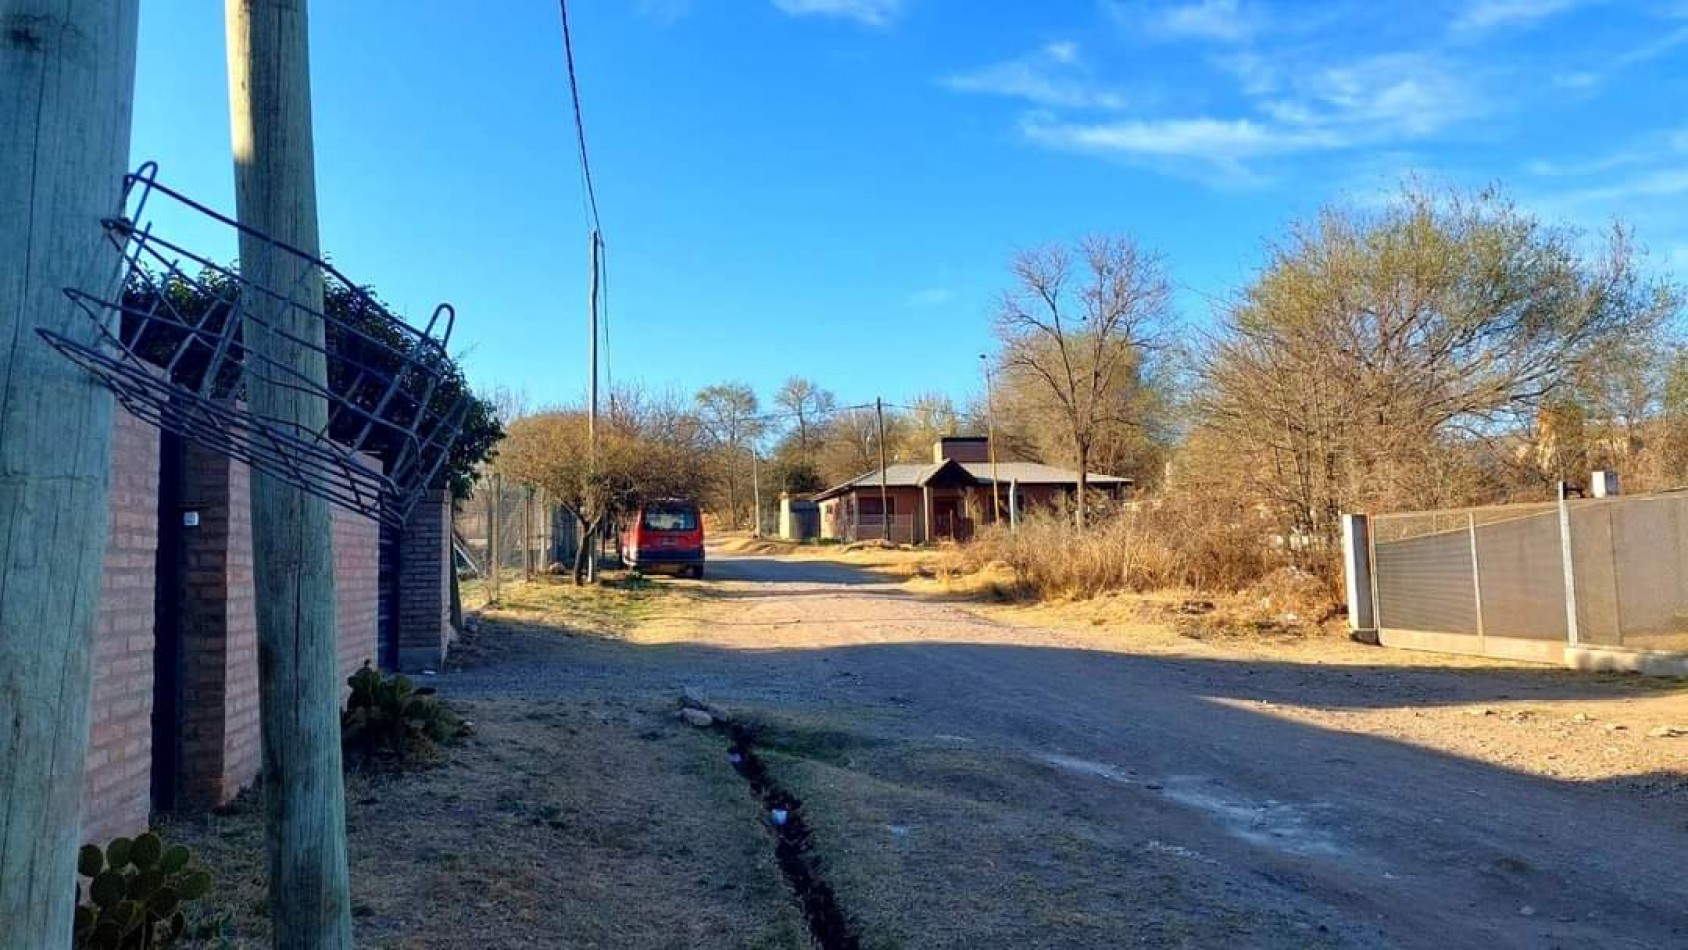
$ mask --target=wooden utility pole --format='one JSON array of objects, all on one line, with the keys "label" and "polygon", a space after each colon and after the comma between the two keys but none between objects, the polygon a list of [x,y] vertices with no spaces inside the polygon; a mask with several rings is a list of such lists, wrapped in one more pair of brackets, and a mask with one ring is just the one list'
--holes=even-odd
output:
[{"label": "wooden utility pole", "polygon": [[[339,718],[340,686],[330,508],[326,500],[257,470],[250,474],[269,902],[275,948],[350,948],[351,932]],[[226,0],[228,67],[238,218],[244,226],[320,258],[314,173],[306,0]],[[241,303],[277,332],[257,332],[249,321],[244,341],[249,350],[301,373],[313,386],[326,387],[326,363],[322,352],[281,337],[282,332],[320,347],[324,339],[322,274],[300,259],[244,232],[240,240],[240,268],[247,281],[294,294],[298,307],[252,292]],[[329,409],[325,399],[250,371],[245,382],[249,408],[255,415],[297,425],[305,432],[326,431]]]},{"label": "wooden utility pole", "polygon": [[761,504],[759,466],[759,457],[756,447],[753,442],[750,448],[752,461],[753,499],[752,537],[757,538],[762,536],[760,516],[761,516]]},{"label": "wooden utility pole", "polygon": [[587,511],[587,525],[582,538],[584,545],[590,536],[591,545],[586,562],[586,578],[589,583],[597,581],[597,563],[600,552],[597,529],[604,515],[599,509],[603,501],[597,495],[598,434],[597,429],[599,410],[599,306],[602,239],[599,232],[595,229],[590,233],[589,316],[589,400],[588,431],[590,456],[589,475],[589,489],[586,493]]},{"label": "wooden utility pole", "polygon": [[1000,523],[1001,515],[996,439],[994,425],[994,389],[990,365],[986,354],[980,354],[984,372],[987,391],[987,445],[991,470],[992,492],[992,509],[993,523]]},{"label": "wooden utility pole", "polygon": [[109,516],[107,497],[112,409],[111,393],[37,337],[37,327],[95,346],[95,327],[61,292],[67,286],[101,294],[113,288],[121,258],[101,228],[101,218],[120,213],[129,142],[135,68],[138,0],[0,0],[0,473],[0,923],[0,949],[31,950],[71,946],[83,769],[88,739],[92,641]]},{"label": "wooden utility pole", "polygon": [[502,493],[502,475],[496,471],[491,475],[488,498],[488,520],[487,533],[488,541],[487,574],[485,587],[488,604],[497,601],[500,594],[500,569],[502,561],[501,539]]},{"label": "wooden utility pole", "polygon": [[891,521],[888,503],[887,478],[887,461],[883,406],[882,398],[876,398],[875,406],[877,422],[879,465],[879,473],[882,527],[882,537],[887,543],[891,542],[890,525]]}]

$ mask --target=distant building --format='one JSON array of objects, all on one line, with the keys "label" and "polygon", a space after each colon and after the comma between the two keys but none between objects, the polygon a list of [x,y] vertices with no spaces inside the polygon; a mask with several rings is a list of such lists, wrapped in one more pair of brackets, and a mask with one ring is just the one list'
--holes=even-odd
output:
[{"label": "distant building", "polygon": [[[823,539],[855,540],[886,539],[901,543],[923,543],[940,539],[967,540],[979,524],[989,524],[994,517],[992,490],[994,484],[1003,519],[1039,507],[1051,507],[1073,500],[1079,478],[1075,471],[1038,463],[997,459],[994,480],[989,441],[986,437],[946,437],[935,443],[932,463],[899,463],[886,466],[883,479],[878,468],[815,495],[820,511],[820,534]],[[1124,498],[1133,484],[1131,479],[1099,474],[1087,475],[1087,490],[1116,500]]]}]

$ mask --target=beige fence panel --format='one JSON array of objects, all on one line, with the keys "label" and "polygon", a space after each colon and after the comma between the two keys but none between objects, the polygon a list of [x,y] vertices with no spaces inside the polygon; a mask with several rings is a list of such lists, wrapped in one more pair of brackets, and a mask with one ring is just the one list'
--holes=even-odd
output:
[{"label": "beige fence panel", "polygon": [[[1378,535],[1374,542],[1377,623],[1382,628],[1478,635],[1477,593],[1475,585],[1469,524],[1462,519],[1457,528],[1432,531],[1414,529],[1434,527],[1434,519],[1419,519],[1420,525],[1402,524],[1406,519],[1380,517]],[[1386,534],[1396,539],[1384,541]]]},{"label": "beige fence panel", "polygon": [[1404,643],[1532,659],[1558,656],[1554,645],[1688,653],[1688,492],[1647,495],[1547,503],[1375,516],[1372,520],[1372,567],[1378,629],[1416,635]]},{"label": "beige fence panel", "polygon": [[1481,625],[1484,636],[1562,642],[1567,639],[1567,614],[1565,606],[1563,562],[1557,506],[1550,504],[1476,510],[1472,516],[1481,603]]}]

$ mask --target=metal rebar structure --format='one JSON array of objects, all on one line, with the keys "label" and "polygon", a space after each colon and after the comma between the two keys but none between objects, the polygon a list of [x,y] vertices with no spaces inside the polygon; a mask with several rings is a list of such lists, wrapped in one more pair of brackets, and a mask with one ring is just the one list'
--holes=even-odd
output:
[{"label": "metal rebar structure", "polygon": [[[44,329],[36,331],[59,352],[98,378],[130,413],[357,513],[401,523],[419,495],[435,482],[465,421],[472,400],[465,388],[445,385],[456,371],[446,348],[456,314],[442,303],[422,330],[414,329],[327,262],[268,238],[158,182],[156,164],[148,163],[125,179],[125,216],[102,221],[109,237],[124,251],[120,284],[104,296],[69,287],[64,291],[98,329],[93,346]],[[258,239],[306,264],[297,286],[269,287],[244,278],[235,265],[216,262],[159,234],[143,217],[164,203],[171,217]],[[327,426],[317,431],[252,412],[243,400],[247,383],[254,379],[324,397],[329,407]],[[247,345],[261,334],[276,334],[287,343],[323,352],[328,368],[326,388]],[[306,310],[323,320],[326,342],[312,343],[271,325],[249,303],[262,297]],[[304,284],[314,273],[323,279],[327,304],[319,310],[302,302]]]}]

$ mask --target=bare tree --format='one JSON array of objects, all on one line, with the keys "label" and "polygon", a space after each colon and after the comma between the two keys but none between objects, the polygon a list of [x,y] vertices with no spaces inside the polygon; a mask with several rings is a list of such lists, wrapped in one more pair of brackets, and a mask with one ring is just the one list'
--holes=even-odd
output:
[{"label": "bare tree", "polygon": [[106,537],[112,397],[32,332],[39,327],[96,346],[96,328],[62,297],[65,286],[97,291],[112,285],[121,259],[100,228],[101,218],[120,214],[133,98],[138,0],[10,0],[0,4],[0,215],[0,424],[0,724],[0,943],[0,947],[35,950],[71,946],[83,764],[87,748],[92,646]]},{"label": "bare tree", "polygon": [[713,449],[725,492],[728,522],[735,528],[742,525],[744,516],[740,492],[741,480],[756,439],[765,431],[766,424],[759,416],[759,402],[753,390],[744,383],[729,383],[710,386],[699,391],[696,396],[697,414],[705,436]]},{"label": "bare tree", "polygon": [[823,420],[837,407],[834,394],[818,386],[814,381],[801,377],[793,376],[788,379],[775,396],[775,403],[792,416],[798,441],[797,445],[802,461],[808,461]]},{"label": "bare tree", "polygon": [[[611,402],[617,408],[600,424],[597,464],[591,464],[586,411],[578,408],[537,412],[512,421],[499,448],[500,472],[516,482],[538,488],[570,514],[583,526],[581,538],[593,538],[604,524],[649,499],[690,496],[708,484],[706,450],[699,440],[696,425],[689,425],[660,400],[638,407],[631,398]],[[583,544],[578,549],[574,571],[575,583],[583,583],[590,545]]]},{"label": "bare tree", "polygon": [[1161,258],[1125,237],[1088,237],[1071,250],[1057,246],[1022,252],[1011,265],[1017,285],[1003,295],[996,320],[1003,369],[1040,383],[1056,405],[1078,474],[1076,508],[1077,527],[1085,527],[1088,474],[1098,437],[1107,427],[1133,424],[1133,420],[1121,417],[1114,397],[1159,338],[1170,320],[1171,284]]}]

